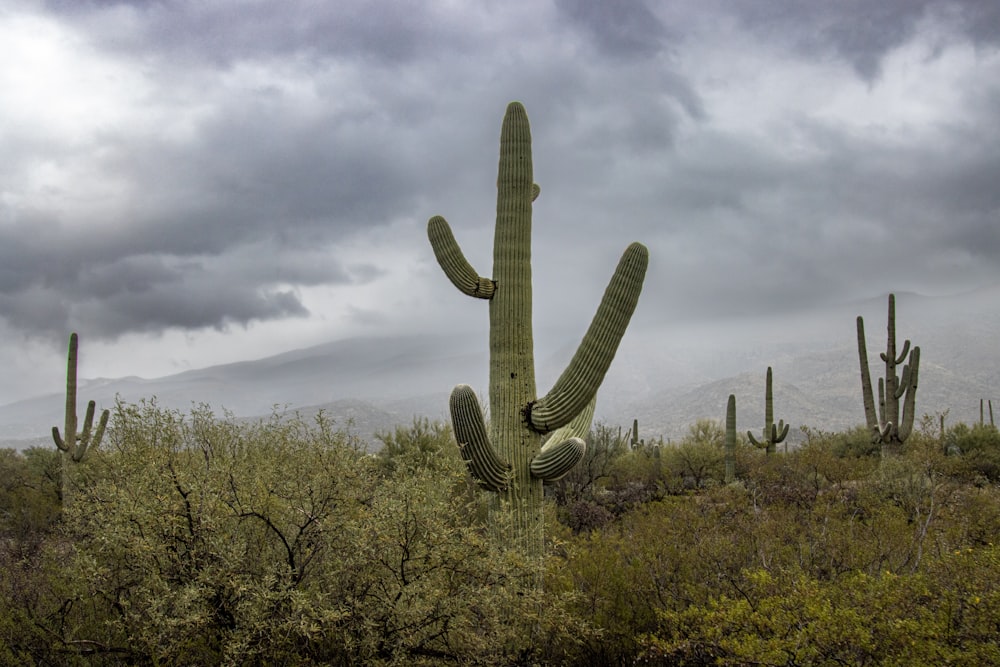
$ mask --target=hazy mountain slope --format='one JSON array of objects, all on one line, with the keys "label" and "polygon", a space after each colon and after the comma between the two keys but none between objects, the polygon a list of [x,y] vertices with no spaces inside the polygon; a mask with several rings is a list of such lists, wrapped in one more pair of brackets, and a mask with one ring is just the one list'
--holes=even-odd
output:
[{"label": "hazy mountain slope", "polygon": [[[599,396],[597,417],[611,423],[628,425],[638,417],[643,437],[681,438],[697,418],[723,419],[729,393],[737,394],[738,429],[759,432],[763,425],[765,370],[774,367],[775,417],[791,424],[794,438],[800,425],[838,431],[863,422],[855,316],[864,316],[873,379],[885,373],[877,354],[885,348],[886,300],[884,296],[862,302],[802,313],[756,319],[743,318],[691,324],[648,315],[628,331]],[[113,407],[116,395],[129,403],[153,395],[161,405],[186,410],[198,402],[242,416],[266,415],[275,407],[308,410],[323,408],[335,418],[354,419],[356,432],[364,436],[412,421],[414,414],[446,419],[447,394],[456,383],[471,383],[486,399],[487,343],[482,334],[348,339],[252,361],[216,366],[156,379],[127,378],[80,381],[80,402],[93,398],[102,407]],[[909,338],[922,349],[917,415],[949,410],[948,423],[978,421],[979,398],[992,398],[1000,407],[1000,351],[996,343],[1000,329],[1000,291],[999,287],[945,299],[897,293],[897,340]],[[51,426],[62,424],[63,387],[54,387],[54,393],[0,407],[0,440],[30,439],[47,443]],[[536,337],[539,392],[546,392],[571,357],[583,332],[546,332]]]}]

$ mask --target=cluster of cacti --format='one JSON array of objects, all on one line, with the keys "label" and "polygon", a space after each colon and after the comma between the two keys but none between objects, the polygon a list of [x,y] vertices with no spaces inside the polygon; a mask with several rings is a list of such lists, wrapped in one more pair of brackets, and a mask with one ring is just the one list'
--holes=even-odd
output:
[{"label": "cluster of cacti", "polygon": [[[861,316],[857,316],[857,334],[864,407],[867,426],[875,443],[894,448],[906,441],[912,430],[915,413],[915,395],[917,390],[920,354],[920,348],[916,345],[910,351],[910,339],[905,339],[902,351],[897,354],[895,335],[895,294],[888,294],[887,350],[879,355],[885,364],[885,377],[878,380],[878,409],[877,413],[870,376],[863,321]],[[897,376],[897,366],[906,361],[909,354],[908,363],[903,366],[901,374]]]},{"label": "cluster of cacti", "polygon": [[482,277],[466,260],[444,218],[435,216],[428,222],[428,236],[437,260],[451,282],[464,294],[489,301],[490,327],[489,339],[490,359],[489,388],[490,422],[487,426],[475,394],[469,386],[459,385],[451,392],[450,407],[454,431],[471,474],[480,485],[500,495],[499,510],[508,513],[508,521],[496,522],[510,532],[504,540],[533,557],[542,554],[542,484],[565,474],[582,458],[598,389],[613,358],[636,305],[642,286],[649,257],[645,246],[634,242],[625,250],[591,324],[572,360],[549,392],[541,397],[536,396],[532,320],[531,246],[532,203],[541,190],[534,184],[529,121],[522,104],[515,102],[508,105],[501,129],[497,205],[492,278]]},{"label": "cluster of cacti", "polygon": [[776,452],[776,445],[785,440],[790,426],[780,419],[778,424],[774,424],[773,417],[772,372],[772,368],[768,366],[766,374],[765,405],[765,423],[762,434],[762,438],[759,442],[750,431],[746,432],[750,441],[757,448],[765,449],[766,453],[770,454]]},{"label": "cluster of cacti", "polygon": [[730,484],[734,482],[736,478],[735,471],[736,467],[735,462],[736,438],[736,400],[735,395],[730,394],[728,400],[725,426],[726,425],[724,449],[725,477],[725,483]]},{"label": "cluster of cacti", "polygon": [[68,461],[81,462],[89,448],[99,446],[109,419],[109,410],[103,410],[96,430],[92,433],[96,404],[92,399],[88,404],[82,431],[77,433],[78,420],[76,411],[77,389],[77,372],[78,336],[75,332],[70,335],[68,353],[64,432],[62,437],[57,426],[52,427],[52,436],[57,447],[63,454],[63,495],[65,499],[67,491]]}]

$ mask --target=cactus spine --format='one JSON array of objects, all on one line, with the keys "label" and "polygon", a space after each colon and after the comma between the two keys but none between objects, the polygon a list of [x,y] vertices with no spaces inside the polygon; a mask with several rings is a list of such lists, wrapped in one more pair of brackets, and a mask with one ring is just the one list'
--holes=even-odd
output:
[{"label": "cactus spine", "polygon": [[590,326],[568,366],[547,394],[539,398],[536,393],[532,324],[531,243],[532,203],[540,192],[533,180],[530,127],[523,105],[513,101],[507,108],[501,131],[497,205],[492,278],[482,277],[466,260],[444,218],[437,215],[428,221],[428,236],[437,260],[447,277],[464,294],[489,301],[490,329],[490,423],[487,427],[474,391],[464,384],[453,389],[450,406],[455,435],[472,476],[483,487],[499,494],[498,510],[507,513],[505,541],[532,556],[542,555],[542,484],[564,475],[582,458],[597,391],[612,360],[639,298],[648,260],[647,249],[635,242],[624,252]]},{"label": "cactus spine", "polygon": [[[879,355],[885,364],[885,377],[878,380],[878,413],[876,409],[869,370],[863,320],[861,316],[857,316],[857,334],[864,407],[867,427],[871,431],[873,442],[890,448],[895,449],[902,445],[911,434],[915,413],[915,394],[917,389],[920,354],[920,349],[917,345],[910,351],[910,339],[905,339],[901,353],[896,353],[895,328],[895,297],[890,292],[888,302],[887,350]],[[903,366],[901,375],[897,375],[896,367],[908,359],[908,363]],[[899,402],[902,397],[903,401],[902,410]]]},{"label": "cactus spine", "polygon": [[735,395],[730,394],[728,400],[726,418],[726,428],[724,450],[725,476],[725,484],[731,484],[736,480],[735,470],[736,428],[736,400]]},{"label": "cactus spine", "polygon": [[782,442],[786,437],[790,426],[780,419],[778,424],[773,424],[772,368],[768,366],[766,374],[765,405],[765,423],[761,441],[756,440],[751,431],[747,432],[748,438],[755,447],[764,449],[769,454],[776,452],[776,445]]},{"label": "cactus spine", "polygon": [[63,454],[62,477],[62,493],[65,500],[68,490],[68,461],[78,463],[82,461],[89,447],[97,447],[102,439],[109,417],[109,410],[103,409],[96,431],[91,434],[96,408],[95,401],[89,400],[82,431],[77,433],[78,420],[76,412],[77,386],[78,335],[74,331],[69,338],[65,411],[64,438],[56,425],[52,429],[52,436],[57,447]]}]

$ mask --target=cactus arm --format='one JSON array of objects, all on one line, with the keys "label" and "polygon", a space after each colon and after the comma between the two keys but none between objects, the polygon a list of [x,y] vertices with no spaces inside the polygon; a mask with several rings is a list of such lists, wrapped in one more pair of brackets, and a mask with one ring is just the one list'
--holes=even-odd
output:
[{"label": "cactus arm", "polygon": [[576,436],[559,442],[544,449],[531,461],[530,466],[531,475],[546,482],[556,481],[566,475],[582,459],[586,452],[586,442]]},{"label": "cactus arm", "polygon": [[782,442],[786,438],[790,428],[790,424],[784,424],[783,429],[781,431],[781,424],[783,424],[783,419],[779,423],[779,429],[781,432],[777,441],[778,442]]},{"label": "cactus arm", "polygon": [[906,389],[903,407],[903,411],[898,431],[900,440],[905,441],[911,434],[915,416],[915,397],[918,381],[920,354],[920,350],[919,346],[915,346],[910,355],[910,362],[904,369],[904,376],[908,376],[906,383]]},{"label": "cactus arm", "polygon": [[758,448],[762,448],[766,447],[766,437],[764,438],[765,442],[763,443],[759,442],[754,436],[751,431],[747,430],[747,435],[752,445]]},{"label": "cactus arm", "polygon": [[623,254],[588,330],[568,366],[547,394],[527,406],[525,413],[527,425],[537,432],[546,433],[565,425],[594,397],[614,357],[638,301],[648,264],[648,250],[641,243],[632,243]]},{"label": "cactus arm", "polygon": [[883,423],[881,424],[888,423],[888,416],[886,410],[886,401],[885,382],[884,378],[879,378],[878,386],[879,404],[879,420],[876,424]]},{"label": "cactus arm", "polygon": [[543,452],[548,448],[555,445],[560,441],[575,437],[581,439],[586,439],[590,432],[590,430],[596,408],[596,395],[575,418],[567,424],[554,431],[549,434],[541,448]]},{"label": "cactus arm", "polygon": [[58,427],[54,426],[52,429],[52,433],[53,439],[57,447],[61,451],[68,451],[68,447],[62,438]]},{"label": "cactus arm", "polygon": [[466,259],[459,246],[446,220],[440,216],[433,216],[428,223],[428,236],[437,261],[450,281],[463,293],[476,298],[491,299],[496,290],[496,284],[493,280],[480,276]]},{"label": "cactus arm", "polygon": [[81,461],[90,443],[91,433],[96,406],[96,402],[92,400],[88,402],[87,410],[85,417],[82,431],[79,436],[76,449],[72,454],[73,460],[77,462]]},{"label": "cactus arm", "polygon": [[878,428],[879,422],[875,406],[873,390],[870,375],[864,330],[863,317],[857,316],[857,334],[862,386],[863,399],[866,422],[869,430]]},{"label": "cactus arm", "polygon": [[91,433],[96,407],[96,402],[92,400],[88,402],[88,406],[84,422],[83,430],[80,436],[76,447],[76,451],[72,453],[73,460],[77,462],[81,461],[85,455],[88,447],[92,445],[95,447],[99,446],[104,434],[109,418],[109,410],[103,410],[98,425],[91,438]]},{"label": "cactus arm", "polygon": [[539,455],[532,460],[529,467],[532,476],[547,482],[557,481],[570,471],[586,454],[586,438],[589,433],[596,405],[596,395],[576,417],[564,426],[552,432],[541,447]]},{"label": "cactus arm", "polygon": [[[905,339],[902,351],[897,355],[894,356],[894,364],[897,365],[903,363],[908,355],[911,343],[909,339]],[[880,353],[880,359],[887,362],[888,356],[886,353]]]},{"label": "cactus arm", "polygon": [[467,385],[458,385],[453,389],[450,399],[450,408],[456,440],[459,445],[463,458],[470,472],[480,485],[490,490],[501,491],[507,488],[510,480],[510,465],[499,457],[490,443],[479,402],[472,388]]},{"label": "cactus arm", "polygon": [[897,381],[897,386],[893,397],[897,400],[903,397],[908,389],[910,381],[910,364],[904,366],[900,377]]},{"label": "cactus arm", "polygon": [[786,424],[780,419],[777,425],[772,424],[771,439],[772,444],[778,444],[784,441],[788,433],[790,424]]}]

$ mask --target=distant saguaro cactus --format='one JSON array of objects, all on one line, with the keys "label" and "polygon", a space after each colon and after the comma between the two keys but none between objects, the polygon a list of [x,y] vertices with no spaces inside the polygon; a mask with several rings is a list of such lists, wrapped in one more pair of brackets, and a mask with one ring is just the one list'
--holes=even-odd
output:
[{"label": "distant saguaro cactus", "polygon": [[766,374],[765,407],[765,423],[761,441],[756,440],[751,431],[747,432],[748,438],[755,447],[764,449],[769,454],[776,452],[776,445],[785,440],[790,426],[781,420],[777,425],[773,423],[772,367],[768,367]]},{"label": "distant saguaro cactus", "polygon": [[633,451],[641,449],[645,444],[644,440],[640,439],[638,432],[639,430],[638,420],[634,419],[631,433],[630,446]]},{"label": "distant saguaro cactus", "polygon": [[[875,404],[869,370],[863,320],[861,316],[857,316],[857,334],[864,407],[867,427],[871,433],[873,443],[883,445],[883,453],[901,446],[911,434],[915,413],[915,396],[917,388],[920,356],[920,348],[916,345],[910,351],[910,339],[905,339],[901,353],[897,354],[895,335],[895,297],[890,292],[888,302],[887,350],[879,355],[885,364],[885,377],[878,380],[878,413]],[[909,361],[903,367],[901,375],[897,375],[896,367],[906,360],[909,352]],[[902,397],[903,401],[902,410],[899,403]]]},{"label": "distant saguaro cactus", "polygon": [[726,428],[724,450],[725,474],[725,483],[730,484],[734,482],[736,478],[735,473],[736,425],[736,400],[735,395],[730,394],[728,400],[726,418]]},{"label": "distant saguaro cactus", "polygon": [[[991,427],[995,427],[991,398],[988,402],[989,414],[989,422]],[[984,417],[984,399],[980,399],[980,426],[985,426]]]},{"label": "distant saguaro cactus", "polygon": [[78,334],[74,332],[69,339],[64,429],[65,437],[61,436],[58,426],[52,426],[52,436],[57,447],[63,454],[62,492],[65,500],[68,489],[68,462],[81,462],[90,446],[97,447],[102,439],[109,417],[109,410],[103,410],[96,430],[92,435],[91,431],[96,409],[95,401],[89,400],[82,431],[77,433],[78,420],[76,411],[77,387]]},{"label": "distant saguaro cactus", "polygon": [[507,108],[501,131],[492,279],[480,276],[464,257],[445,219],[437,215],[428,222],[428,237],[439,264],[453,284],[466,295],[489,300],[490,326],[490,422],[488,428],[475,393],[466,384],[455,387],[451,395],[450,408],[456,438],[471,473],[481,486],[500,495],[497,510],[507,513],[505,541],[535,558],[543,553],[542,485],[567,473],[585,455],[584,437],[589,428],[598,389],[613,358],[636,305],[649,261],[646,247],[635,242],[625,250],[591,324],[570,363],[549,392],[540,398],[536,394],[532,323],[531,246],[532,204],[540,190],[533,180],[530,126],[523,105],[513,101]]}]

